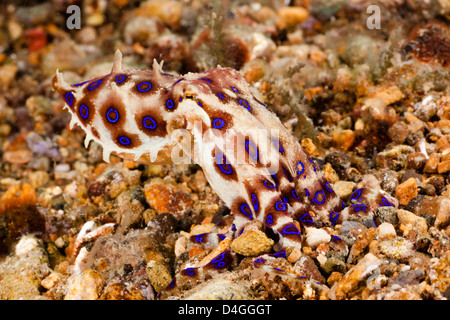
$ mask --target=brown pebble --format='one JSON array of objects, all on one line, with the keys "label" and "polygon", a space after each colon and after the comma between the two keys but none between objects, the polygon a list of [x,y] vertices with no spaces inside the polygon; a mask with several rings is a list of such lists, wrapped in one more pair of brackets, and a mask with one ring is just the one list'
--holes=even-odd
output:
[{"label": "brown pebble", "polygon": [[343,130],[339,129],[332,132],[332,141],[335,147],[340,150],[345,151],[347,151],[353,144],[355,140],[355,134],[352,130],[348,129]]},{"label": "brown pebble", "polygon": [[396,187],[395,195],[398,200],[400,205],[407,205],[412,199],[418,195],[418,187],[417,182],[415,178],[410,178]]},{"label": "brown pebble", "polygon": [[237,253],[246,256],[257,256],[269,252],[274,244],[274,241],[266,236],[266,234],[261,231],[257,230],[251,230],[243,232],[238,238],[234,239],[231,245],[231,249]]},{"label": "brown pebble", "polygon": [[305,8],[299,7],[283,7],[278,10],[278,16],[284,24],[288,27],[292,27],[296,25],[305,21],[309,14],[307,10]]},{"label": "brown pebble", "polygon": [[433,173],[437,172],[437,170],[438,164],[440,160],[440,156],[438,153],[434,153],[430,155],[429,158],[426,163],[423,171],[426,173]]},{"label": "brown pebble", "polygon": [[411,169],[419,171],[420,170],[424,167],[427,161],[427,160],[424,154],[420,152],[418,152],[408,155],[407,163],[407,167]]},{"label": "brown pebble", "polygon": [[25,164],[29,162],[31,160],[32,156],[32,152],[28,150],[16,150],[12,151],[6,151],[3,155],[4,160],[7,162],[14,164]]},{"label": "brown pebble", "polygon": [[437,168],[438,173],[444,173],[450,171],[450,160],[446,161],[438,163]]},{"label": "brown pebble", "polygon": [[174,186],[166,184],[158,183],[153,184],[149,184],[145,185],[145,193],[146,199],[148,204],[152,207],[159,213],[165,213],[180,214],[187,208],[192,206],[192,200],[189,194],[185,192],[180,191]]},{"label": "brown pebble", "polygon": [[402,144],[406,139],[409,133],[408,126],[405,122],[401,121],[398,121],[393,125],[389,128],[388,133],[389,136],[395,144]]}]

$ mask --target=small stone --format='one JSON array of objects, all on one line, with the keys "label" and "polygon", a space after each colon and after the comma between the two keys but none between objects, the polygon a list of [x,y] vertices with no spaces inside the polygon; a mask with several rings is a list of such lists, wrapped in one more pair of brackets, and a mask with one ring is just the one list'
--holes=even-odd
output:
[{"label": "small stone", "polygon": [[450,254],[444,254],[442,258],[438,259],[439,258],[432,258],[431,263],[429,267],[426,271],[431,283],[439,290],[444,293],[450,285],[450,267],[449,269],[450,261]]},{"label": "small stone", "polygon": [[397,214],[399,221],[401,225],[401,230],[403,230],[403,235],[406,237],[411,230],[413,230],[418,233],[419,236],[424,237],[428,237],[428,226],[425,218],[418,216],[413,213],[406,210],[398,209]]},{"label": "small stone", "polygon": [[355,140],[355,134],[352,130],[348,129],[338,129],[333,131],[332,136],[332,141],[334,146],[338,149],[342,151],[347,151],[353,144]]},{"label": "small stone", "polygon": [[323,243],[327,243],[331,240],[331,236],[324,229],[310,228],[306,228],[306,244],[313,249],[314,249]]},{"label": "small stone", "polygon": [[437,171],[438,165],[440,161],[440,156],[438,153],[434,153],[430,155],[423,169],[424,173],[436,173]]},{"label": "small stone", "polygon": [[352,293],[357,291],[366,278],[382,264],[382,260],[381,260],[369,252],[368,254],[361,259],[357,265],[352,268],[346,273],[342,279],[335,283],[329,293],[330,298],[335,299],[344,299],[350,297]]},{"label": "small stone", "polygon": [[387,240],[383,241],[378,244],[378,249],[389,258],[400,260],[406,260],[413,255],[413,243],[403,238],[398,237],[392,240]]},{"label": "small stone", "polygon": [[6,151],[5,150],[3,157],[4,161],[14,164],[24,164],[29,163],[32,157],[32,152],[28,150],[25,149]]},{"label": "small stone", "polygon": [[363,234],[359,235],[357,239],[351,248],[348,256],[347,261],[348,263],[353,264],[360,260],[364,255],[370,243],[375,239],[377,234],[377,230],[374,228],[370,228]]},{"label": "small stone", "polygon": [[51,272],[50,275],[45,278],[41,281],[41,285],[48,290],[54,287],[57,283],[61,281],[62,277],[63,277],[61,273],[57,272]]},{"label": "small stone", "polygon": [[407,166],[409,168],[418,171],[422,170],[423,169],[427,161],[426,157],[425,156],[422,152],[418,152],[408,155]]},{"label": "small stone", "polygon": [[147,264],[146,268],[146,272],[152,286],[157,293],[158,293],[164,289],[170,284],[172,277],[169,271],[166,266],[162,263],[154,260],[150,260]]},{"label": "small stone", "polygon": [[379,207],[375,210],[374,214],[374,218],[377,224],[378,225],[384,222],[395,225],[398,224],[397,209],[394,207],[391,206],[387,207]]},{"label": "small stone", "polygon": [[190,300],[248,300],[253,298],[253,297],[249,289],[242,283],[226,279],[214,279],[199,287],[197,287],[187,294],[183,299]]},{"label": "small stone", "polygon": [[378,239],[381,241],[393,238],[396,236],[396,232],[394,227],[392,224],[384,222],[380,225],[379,225],[377,229],[378,235]]},{"label": "small stone", "polygon": [[395,195],[398,200],[400,205],[407,205],[412,199],[418,195],[418,187],[417,182],[415,178],[411,178],[397,186],[395,193]]},{"label": "small stone", "polygon": [[443,228],[450,224],[450,199],[443,196],[440,196],[429,199],[426,199],[422,201],[415,211],[416,212],[421,214],[427,214],[435,219],[434,226],[438,228]]},{"label": "small stone", "polygon": [[278,16],[284,23],[287,27],[293,27],[301,23],[306,20],[309,14],[307,10],[305,8],[299,7],[282,7],[277,12]]},{"label": "small stone", "polygon": [[450,160],[449,160],[442,162],[438,163],[437,168],[437,172],[441,174],[446,172],[450,171]]},{"label": "small stone", "polygon": [[145,194],[147,203],[159,213],[170,213],[178,215],[182,214],[185,210],[193,205],[192,200],[189,194],[185,192],[181,191],[176,187],[172,185],[161,183],[153,183],[145,185]]},{"label": "small stone", "polygon": [[334,182],[333,188],[336,193],[343,199],[348,199],[351,195],[355,186],[357,184],[351,181],[339,181],[335,183]]},{"label": "small stone", "polygon": [[105,281],[102,275],[97,271],[93,269],[88,269],[83,272],[79,274],[74,275],[69,278],[67,284],[67,292],[64,298],[66,300],[97,300],[105,283]]},{"label": "small stone", "polygon": [[317,266],[312,258],[304,254],[302,254],[301,258],[296,262],[293,268],[293,271],[300,276],[303,276],[307,278],[311,278],[322,283],[326,282],[323,276],[320,272]]},{"label": "small stone", "polygon": [[231,249],[235,252],[242,255],[247,256],[257,256],[266,253],[270,252],[274,244],[273,240],[267,237],[267,235],[261,231],[257,230],[249,230],[243,232],[240,236],[232,241],[231,245]]},{"label": "small stone", "polygon": [[402,144],[406,139],[409,133],[408,126],[405,122],[401,121],[398,121],[389,128],[388,133],[389,136],[394,143],[398,144]]}]

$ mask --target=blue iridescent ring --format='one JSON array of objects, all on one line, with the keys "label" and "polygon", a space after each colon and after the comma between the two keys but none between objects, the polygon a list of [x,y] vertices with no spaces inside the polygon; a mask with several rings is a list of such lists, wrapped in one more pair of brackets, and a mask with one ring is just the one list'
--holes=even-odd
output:
[{"label": "blue iridescent ring", "polygon": [[172,109],[174,105],[173,100],[169,99],[168,99],[166,103],[166,106],[170,109]]},{"label": "blue iridescent ring", "polygon": [[[242,204],[240,207],[240,211],[245,215],[251,219],[253,218],[252,215],[250,207],[246,204]],[[246,210],[247,208],[248,212],[246,212],[245,208]]]},{"label": "blue iridescent ring", "polygon": [[214,128],[218,129],[222,128],[225,124],[224,120],[220,119],[221,118],[217,118],[213,120],[212,124]]},{"label": "blue iridescent ring", "polygon": [[88,117],[89,113],[88,107],[84,104],[80,106],[79,111],[79,112],[82,117],[82,118],[86,119]]},{"label": "blue iridescent ring", "polygon": [[225,99],[225,95],[223,93],[219,92],[217,94],[220,99]]},{"label": "blue iridescent ring", "polygon": [[[146,92],[150,90],[152,86],[150,82],[144,82],[140,83],[137,87],[137,89],[141,92]],[[145,86],[146,84],[146,87],[142,88],[142,86]]]},{"label": "blue iridescent ring", "polygon": [[351,196],[351,200],[357,200],[361,195],[361,189],[358,189],[354,191]]},{"label": "blue iridescent ring", "polygon": [[267,188],[271,189],[276,187],[277,186],[268,180],[264,180],[263,183]]},{"label": "blue iridescent ring", "polygon": [[274,139],[273,142],[275,146],[281,153],[285,151],[284,150],[280,142],[278,141],[280,140]]},{"label": "blue iridescent ring", "polygon": [[327,181],[326,181],[324,185],[325,185],[326,190],[330,192],[333,192],[333,190],[330,183]]},{"label": "blue iridescent ring", "polygon": [[[251,157],[256,160],[258,159],[258,151],[256,147],[253,143],[248,140],[245,142],[245,146],[246,150]],[[249,144],[253,147],[254,151],[254,153],[250,152]]]},{"label": "blue iridescent ring", "polygon": [[119,142],[123,145],[125,145],[125,146],[130,144],[131,143],[130,139],[124,136],[123,136],[119,138]]},{"label": "blue iridescent ring", "polygon": [[289,225],[284,228],[283,227],[282,233],[285,234],[295,234],[299,235],[300,233],[299,229],[294,225]]},{"label": "blue iridescent ring", "polygon": [[275,208],[276,210],[281,211],[285,211],[287,207],[285,203],[278,201],[277,203],[276,201]]},{"label": "blue iridescent ring", "polygon": [[296,200],[300,200],[300,199],[296,191],[294,190],[293,189],[291,193],[292,195]]},{"label": "blue iridescent ring", "polygon": [[273,223],[273,218],[271,214],[269,214],[268,216],[267,214],[266,223],[271,224]]},{"label": "blue iridescent ring", "polygon": [[[297,174],[299,175],[303,173],[305,169],[304,164],[303,165],[302,161],[298,161],[297,164]],[[299,165],[301,165],[301,170],[299,169]]]},{"label": "blue iridescent ring", "polygon": [[[114,108],[111,107],[107,112],[106,116],[108,121],[112,123],[116,123],[119,119],[119,115],[118,111]],[[111,112],[115,113],[115,114],[114,118],[111,118],[110,115]]]},{"label": "blue iridescent ring", "polygon": [[206,78],[202,78],[201,80],[211,83],[213,81],[210,79]]},{"label": "blue iridescent ring", "polygon": [[256,195],[252,193],[251,195],[253,207],[254,207],[255,212],[258,211],[259,205],[258,199],[257,199]]},{"label": "blue iridescent ring", "polygon": [[232,86],[231,89],[233,92],[238,93],[239,93],[239,90],[235,87]]},{"label": "blue iridescent ring", "polygon": [[[326,197],[324,191],[319,191],[317,192],[316,193],[314,199],[315,202],[320,205],[324,203],[326,199]],[[321,194],[323,195],[323,199],[319,202],[317,199],[320,194]]]},{"label": "blue iridescent ring", "polygon": [[92,90],[96,88],[102,81],[102,79],[99,79],[91,83],[88,87],[89,90]]},{"label": "blue iridescent ring", "polygon": [[125,79],[126,78],[125,75],[121,74],[119,75],[115,78],[116,83],[117,82],[118,83],[122,83]]},{"label": "blue iridescent ring", "polygon": [[394,206],[384,197],[382,197],[382,201],[385,207],[386,206]]},{"label": "blue iridescent ring", "polygon": [[156,127],[156,123],[153,118],[152,118],[148,116],[146,117],[144,117],[143,122],[143,126],[148,129],[155,129]]},{"label": "blue iridescent ring", "polygon": [[239,99],[239,104],[245,108],[249,111],[250,111],[250,107],[247,101],[242,99]]},{"label": "blue iridescent ring", "polygon": [[72,93],[71,92],[67,92],[65,96],[65,99],[68,105],[71,106],[72,106],[74,97]]},{"label": "blue iridescent ring", "polygon": [[217,163],[222,172],[223,172],[228,175],[232,173],[232,169],[230,165],[227,162],[226,164],[226,159],[222,153],[220,153],[216,156],[217,162]]}]

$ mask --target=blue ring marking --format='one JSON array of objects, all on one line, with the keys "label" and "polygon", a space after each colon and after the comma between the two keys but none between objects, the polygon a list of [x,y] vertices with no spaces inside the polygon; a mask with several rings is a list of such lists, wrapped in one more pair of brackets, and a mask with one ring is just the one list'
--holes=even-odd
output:
[{"label": "blue ring marking", "polygon": [[[69,106],[72,106],[74,97],[72,93],[71,92],[67,92],[69,93],[66,93],[65,98],[66,101]],[[69,96],[70,98],[70,103],[69,100]]]},{"label": "blue ring marking", "polygon": [[211,83],[213,81],[210,79],[206,78],[202,78],[201,80]]},{"label": "blue ring marking", "polygon": [[182,269],[183,274],[189,276],[191,276],[195,274],[194,271],[197,268],[187,268],[183,270]]},{"label": "blue ring marking", "polygon": [[[298,161],[297,166],[296,164],[297,168],[297,174],[299,175],[303,173],[305,169],[305,167],[303,163],[301,162],[303,161]],[[300,164],[302,168],[300,171],[299,168],[299,164]]]},{"label": "blue ring marking", "polygon": [[281,153],[285,151],[284,150],[280,142],[278,141],[280,140],[274,139],[273,142],[275,146]]},{"label": "blue ring marking", "polygon": [[249,111],[250,111],[250,107],[248,102],[246,100],[240,99],[239,100],[239,104],[245,108]]},{"label": "blue ring marking", "polygon": [[[299,229],[294,225],[289,225],[284,228],[283,227],[282,233],[285,234],[298,234],[299,236],[300,232]],[[289,230],[290,229],[292,230]]]},{"label": "blue ring marking", "polygon": [[[240,207],[240,211],[245,215],[251,219],[253,219],[253,218],[250,207],[246,204],[242,204]],[[249,213],[244,210],[246,208],[248,208]]]},{"label": "blue ring marking", "polygon": [[271,214],[269,214],[268,216],[267,214],[266,223],[271,224],[273,223],[273,218]]},{"label": "blue ring marking", "polygon": [[172,86],[176,85],[177,84],[183,80],[185,79],[180,79],[176,81]]},{"label": "blue ring marking", "polygon": [[[317,192],[316,193],[314,199],[315,202],[320,205],[324,203],[326,199],[326,197],[324,191],[319,191]],[[318,203],[317,198],[319,194],[323,194],[323,198],[321,202],[319,202]]]},{"label": "blue ring marking", "polygon": [[[382,197],[382,201],[385,206],[394,206],[384,197]],[[380,206],[382,206],[381,204]]]},{"label": "blue ring marking", "polygon": [[124,136],[123,136],[119,138],[119,142],[123,145],[125,145],[125,146],[130,144],[131,143],[130,139]]},{"label": "blue ring marking", "polygon": [[[223,172],[228,175],[232,173],[232,169],[230,165],[227,162],[226,164],[226,159],[224,155],[222,153],[218,153],[216,157],[217,163],[222,172]],[[227,166],[227,170],[225,170],[223,166],[224,164]]]},{"label": "blue ring marking", "polygon": [[217,94],[220,99],[225,99],[226,98],[224,94],[220,92],[217,93]]},{"label": "blue ring marking", "polygon": [[233,222],[231,229],[232,227],[232,231],[236,231],[236,226]]},{"label": "blue ring marking", "polygon": [[88,81],[90,80],[79,83],[72,85],[77,87],[85,84],[88,82],[90,82]]},{"label": "blue ring marking", "polygon": [[[116,123],[119,119],[119,115],[118,111],[114,108],[111,107],[107,112],[106,116],[108,121],[112,123]],[[112,119],[110,117],[110,113],[113,112],[114,112],[116,116],[114,117],[116,118]]]},{"label": "blue ring marking", "polygon": [[326,180],[325,185],[326,190],[330,191],[328,192],[333,192],[333,190],[330,183],[327,181]]},{"label": "blue ring marking", "polygon": [[286,257],[286,252],[284,251],[279,251],[281,252],[274,253],[273,256],[278,257]]},{"label": "blue ring marking", "polygon": [[[264,180],[263,183],[267,188],[271,189],[276,187],[277,186],[268,180]],[[268,183],[272,184],[270,185],[266,184]]]},{"label": "blue ring marking", "polygon": [[264,264],[265,263],[264,259],[259,257],[260,258],[255,259],[254,262],[255,263],[260,263]]},{"label": "blue ring marking", "polygon": [[203,241],[203,235],[205,235],[205,233],[201,233],[203,234],[199,234],[195,236],[195,241],[200,243],[201,242]]},{"label": "blue ring marking", "polygon": [[329,216],[329,218],[333,226],[337,225],[336,224],[336,220],[338,219],[339,215],[339,213],[335,212],[331,212]]},{"label": "blue ring marking", "polygon": [[121,74],[119,75],[115,78],[116,83],[117,82],[118,83],[122,83],[125,79],[126,78],[125,75]]},{"label": "blue ring marking", "polygon": [[[351,196],[351,200],[357,200],[361,195],[361,189],[358,189],[354,191]],[[357,194],[356,196],[354,195]]]},{"label": "blue ring marking", "polygon": [[300,200],[300,199],[296,191],[294,190],[293,189],[291,193],[292,195],[296,200]]},{"label": "blue ring marking", "polygon": [[259,203],[257,198],[255,194],[252,193],[251,195],[253,207],[254,207],[255,212],[257,212],[259,207]]},{"label": "blue ring marking", "polygon": [[334,235],[331,235],[332,241],[334,241],[343,240],[339,237]]},{"label": "blue ring marking", "polygon": [[102,81],[102,79],[100,79],[96,80],[97,81],[91,83],[88,87],[88,90],[92,90],[96,88]]},{"label": "blue ring marking", "polygon": [[218,129],[222,128],[225,124],[224,120],[223,120],[219,118],[216,118],[214,119],[212,124],[214,128]]},{"label": "blue ring marking", "polygon": [[203,107],[202,103],[199,101],[197,101],[197,104],[201,107]]},{"label": "blue ring marking", "polygon": [[[143,126],[148,129],[155,129],[156,127],[156,123],[153,118],[152,118],[148,116],[147,116],[143,118]],[[147,125],[147,120],[148,120],[152,123],[149,125]]]},{"label": "blue ring marking", "polygon": [[277,267],[273,267],[275,270],[280,271],[285,271]]},{"label": "blue ring marking", "polygon": [[314,223],[314,222],[310,214],[308,212],[304,214],[299,220],[302,222],[307,223],[305,222],[313,223]]},{"label": "blue ring marking", "polygon": [[212,264],[222,261],[224,258],[225,252],[223,252],[212,260],[211,259],[210,263],[214,263]]},{"label": "blue ring marking", "polygon": [[166,106],[170,109],[172,109],[174,105],[173,100],[169,99],[166,101]]},{"label": "blue ring marking", "polygon": [[289,204],[289,203],[288,199],[284,196],[283,195],[282,199],[284,203]]},{"label": "blue ring marking", "polygon": [[276,201],[275,208],[276,210],[281,211],[285,211],[287,207],[285,203],[278,201],[277,203]]},{"label": "blue ring marking", "polygon": [[[80,106],[79,111],[80,115],[85,119],[88,118],[89,112],[89,110],[87,106],[83,104],[83,105]],[[84,109],[84,113],[83,111]]]},{"label": "blue ring marking", "polygon": [[[246,150],[251,157],[256,160],[258,160],[258,151],[256,147],[253,143],[248,140],[245,142],[245,146]],[[256,154],[254,155],[250,152],[249,147],[249,143],[254,149]]]},{"label": "blue ring marking", "polygon": [[[150,82],[144,82],[140,83],[137,87],[137,89],[141,92],[146,92],[150,90],[152,86]],[[141,86],[146,85],[147,83],[148,87],[144,89],[141,88]]]},{"label": "blue ring marking", "polygon": [[305,193],[307,197],[310,195],[309,191],[306,189],[305,188]]},{"label": "blue ring marking", "polygon": [[267,108],[268,108],[268,106],[262,102],[255,98],[256,101],[260,104]]},{"label": "blue ring marking", "polygon": [[225,234],[220,234],[218,235],[220,239],[220,240],[224,240],[226,238]]},{"label": "blue ring marking", "polygon": [[239,90],[235,87],[232,86],[231,89],[233,92],[238,93],[239,93]]},{"label": "blue ring marking", "polygon": [[368,205],[358,204],[352,204],[351,207],[355,208],[355,212],[358,212],[362,210],[362,211],[366,212],[367,206]]}]

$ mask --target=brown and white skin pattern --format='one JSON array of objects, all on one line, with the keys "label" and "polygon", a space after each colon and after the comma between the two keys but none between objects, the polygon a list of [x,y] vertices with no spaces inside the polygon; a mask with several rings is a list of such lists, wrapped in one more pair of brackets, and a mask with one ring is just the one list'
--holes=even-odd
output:
[{"label": "brown and white skin pattern", "polygon": [[371,210],[382,202],[386,205],[396,205],[396,200],[384,193],[364,190],[356,194],[352,202],[365,203],[369,200],[370,206],[343,209],[343,204],[314,162],[276,116],[251,94],[248,84],[238,72],[229,68],[219,68],[199,73],[191,73],[181,76],[176,76],[162,72],[162,66],[154,61],[153,70],[123,70],[122,65],[122,54],[117,50],[111,74],[79,84],[72,85],[65,82],[61,73],[57,72],[53,80],[53,87],[65,100],[67,109],[72,114],[71,127],[77,123],[86,133],[86,147],[92,139],[102,146],[104,160],[108,161],[111,153],[143,163],[172,163],[181,150],[202,168],[211,186],[231,210],[235,217],[236,234],[240,233],[247,222],[257,218],[280,237],[275,248],[279,250],[289,247],[301,248],[301,233],[293,219],[297,220],[305,227],[313,227],[314,223],[340,223],[353,212],[361,213]]}]

